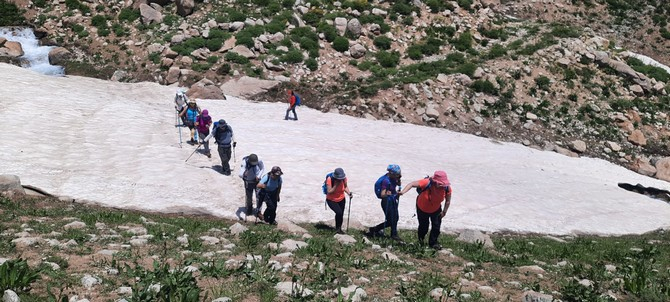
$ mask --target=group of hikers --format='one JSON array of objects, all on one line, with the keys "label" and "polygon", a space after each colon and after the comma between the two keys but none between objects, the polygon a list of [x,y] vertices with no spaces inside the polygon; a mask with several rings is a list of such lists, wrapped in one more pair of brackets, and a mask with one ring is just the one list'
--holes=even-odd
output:
[{"label": "group of hikers", "polygon": [[[432,176],[414,181],[401,188],[401,167],[395,164],[389,164],[384,175],[376,181],[374,189],[385,217],[384,221],[368,229],[367,235],[373,237],[384,236],[384,230],[390,227],[390,239],[401,242],[397,227],[399,216],[398,206],[400,197],[414,187],[418,194],[416,201],[416,214],[418,221],[418,243],[424,246],[426,235],[430,232],[427,245],[435,249],[441,249],[438,240],[442,218],[446,215],[450,205],[452,190],[446,172],[436,170]],[[245,193],[245,216],[254,216],[264,222],[276,225],[276,212],[281,192],[283,172],[279,166],[273,166],[267,174],[263,161],[255,154],[250,154],[242,159],[239,174],[244,183]],[[190,129],[189,144],[204,145],[204,154],[211,159],[209,140],[214,137],[222,165],[221,174],[231,175],[230,160],[236,144],[232,129],[223,118],[212,124],[212,119],[207,110],[200,110],[195,101],[188,99],[184,90],[179,90],[175,98],[175,108],[184,126]],[[346,174],[342,168],[337,168],[332,172],[327,174],[323,187],[326,205],[335,213],[335,232],[344,235],[342,228],[347,201],[345,197],[353,198],[353,194],[348,187]],[[289,120],[289,112],[293,113],[293,120],[297,120],[295,109],[300,103],[300,98],[294,91],[289,90],[288,108],[284,119]],[[267,204],[265,211],[261,212],[263,203]],[[256,199],[256,207],[253,206],[254,195]]]}]

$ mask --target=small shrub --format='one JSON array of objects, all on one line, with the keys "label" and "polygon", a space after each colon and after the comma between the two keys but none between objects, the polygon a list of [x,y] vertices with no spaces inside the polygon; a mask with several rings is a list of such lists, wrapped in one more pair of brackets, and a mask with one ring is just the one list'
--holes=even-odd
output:
[{"label": "small shrub", "polygon": [[286,63],[293,64],[299,63],[303,61],[304,57],[301,51],[297,49],[293,49],[291,50],[281,57],[281,61]]},{"label": "small shrub", "polygon": [[457,50],[461,51],[465,51],[471,49],[473,42],[473,38],[471,33],[469,32],[464,32],[456,39],[452,42],[452,43]]},{"label": "small shrub", "polygon": [[488,59],[492,59],[504,56],[507,54],[507,50],[503,46],[499,44],[494,44],[496,45],[493,45],[486,56]]},{"label": "small shrub", "polygon": [[47,1],[45,0],[34,0],[33,3],[36,7],[43,8],[45,8],[47,4]]},{"label": "small shrub", "polygon": [[539,76],[534,80],[538,88],[543,90],[548,91],[550,87],[551,83],[551,81],[548,77],[544,76]]},{"label": "small shrub", "polygon": [[308,24],[314,26],[318,24],[323,16],[323,12],[319,10],[312,9],[303,15],[303,21]]},{"label": "small shrub", "polygon": [[395,1],[391,8],[391,12],[400,15],[406,16],[411,14],[414,10],[413,6],[406,0],[397,0],[399,1]]},{"label": "small shrub", "polygon": [[246,14],[240,11],[233,9],[232,9],[228,11],[230,22],[242,22],[246,20],[247,16]]},{"label": "small shrub", "polygon": [[243,56],[233,52],[228,51],[224,57],[225,60],[232,63],[242,64],[246,64],[249,63],[249,59]]},{"label": "small shrub", "polygon": [[343,52],[348,50],[349,48],[349,40],[346,38],[339,36],[335,38],[332,44],[333,49],[337,50],[335,51]]},{"label": "small shrub", "polygon": [[5,0],[0,0],[0,12],[2,12],[0,15],[0,26],[17,26],[24,25],[26,22],[22,12],[14,3],[8,2]]},{"label": "small shrub", "polygon": [[324,22],[318,25],[317,30],[319,32],[323,33],[327,42],[332,42],[339,36],[336,28],[335,27]]},{"label": "small shrub", "polygon": [[313,58],[309,58],[304,62],[306,67],[312,71],[316,71],[318,69],[318,65],[317,61]]},{"label": "small shrub", "polygon": [[458,5],[463,8],[469,10],[470,10],[473,4],[473,0],[457,0]]},{"label": "small shrub", "polygon": [[[231,65],[226,63],[227,64],[224,64],[217,69],[217,74],[222,75],[228,75],[230,72],[232,68],[231,69]],[[228,60],[227,58],[226,60]]]},{"label": "small shrub", "polygon": [[475,92],[480,92],[489,94],[493,95],[497,95],[499,90],[495,88],[494,84],[487,80],[477,80],[476,82],[475,80],[471,86],[472,88]]},{"label": "small shrub", "polygon": [[400,58],[400,54],[396,51],[391,52],[383,51],[379,51],[376,55],[377,61],[382,67],[389,68],[396,67],[399,62]]},{"label": "small shrub", "polygon": [[125,8],[121,9],[117,18],[119,22],[127,22],[131,23],[140,18],[141,15],[139,10],[130,8],[128,7],[129,8]]},{"label": "small shrub", "polygon": [[557,25],[552,28],[551,34],[555,37],[564,38],[578,38],[581,34],[580,30],[577,29],[577,28],[565,25]]},{"label": "small shrub", "polygon": [[407,48],[407,53],[408,57],[414,60],[418,60],[422,58],[423,56],[422,48],[421,45],[414,44]]},{"label": "small shrub", "polygon": [[385,36],[379,36],[374,39],[373,44],[380,49],[387,50],[391,48],[391,46],[392,40],[389,38]]}]

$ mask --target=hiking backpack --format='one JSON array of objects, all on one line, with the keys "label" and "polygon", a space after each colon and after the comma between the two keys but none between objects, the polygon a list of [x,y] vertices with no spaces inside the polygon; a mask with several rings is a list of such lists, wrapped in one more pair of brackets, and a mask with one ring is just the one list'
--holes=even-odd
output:
[{"label": "hiking backpack", "polygon": [[428,176],[427,176],[423,179],[428,179],[429,181],[426,187],[422,189],[420,188],[422,187],[418,186],[416,187],[417,195],[419,195],[423,192],[428,190],[432,184],[432,178]]},{"label": "hiking backpack", "polygon": [[322,188],[323,194],[327,194],[327,180],[330,176],[332,180],[333,174],[332,172],[327,174],[323,183]]},{"label": "hiking backpack", "polygon": [[381,199],[382,198],[381,193],[382,189],[381,187],[382,183],[385,179],[389,179],[387,174],[386,176],[386,174],[382,176],[375,182],[374,187],[375,195],[379,198]]},{"label": "hiking backpack", "polygon": [[300,106],[301,104],[301,99],[299,95],[295,93],[294,92],[295,100],[295,106]]}]

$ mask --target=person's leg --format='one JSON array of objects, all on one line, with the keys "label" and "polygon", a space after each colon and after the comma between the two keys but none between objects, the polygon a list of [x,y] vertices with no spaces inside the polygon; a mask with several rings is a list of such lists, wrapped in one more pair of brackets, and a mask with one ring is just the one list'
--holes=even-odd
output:
[{"label": "person's leg", "polygon": [[261,213],[262,206],[263,202],[267,203],[268,199],[268,193],[263,189],[258,190],[257,188],[256,205],[256,214],[259,218],[263,219]]},{"label": "person's leg", "polygon": [[292,108],[288,108],[286,111],[285,118],[285,120],[288,120],[289,118],[288,116],[291,109]]},{"label": "person's leg", "polygon": [[199,132],[199,137],[202,142],[203,147],[204,145],[204,150],[205,154],[209,156],[210,152],[209,147],[209,142],[204,140],[204,138],[209,134],[207,133]]},{"label": "person's leg", "polygon": [[222,156],[222,168],[224,172],[225,175],[230,175],[231,173],[231,169],[229,163],[229,161],[231,157],[231,148],[229,147],[224,147],[223,149],[225,157],[224,159]]},{"label": "person's leg", "polygon": [[327,203],[330,208],[335,212],[335,220],[336,226],[335,224],[336,231],[341,232],[341,227],[343,222],[344,206],[345,200],[338,202],[327,200]]},{"label": "person's leg", "polygon": [[266,201],[266,203],[267,207],[265,211],[264,216],[265,221],[272,224],[276,222],[277,197],[276,191],[275,192],[267,194]]},{"label": "person's leg", "polygon": [[220,145],[218,145],[217,149],[221,162],[222,169],[222,173],[224,173],[225,175],[224,165],[228,160],[226,156],[226,152],[224,147]]},{"label": "person's leg", "polygon": [[441,220],[443,219],[440,217],[441,209],[440,209],[434,213],[430,214],[431,230],[430,229],[429,242],[429,246],[439,248],[438,242],[438,238],[440,234]]},{"label": "person's leg", "polygon": [[418,228],[418,239],[420,244],[423,244],[425,236],[428,232],[429,222],[429,215],[426,213],[422,211],[417,207],[417,217],[419,225]]},{"label": "person's leg", "polygon": [[246,211],[246,215],[251,215],[253,212],[253,195],[256,194],[256,188],[257,182],[244,181],[245,187],[245,191],[246,197],[245,201]]},{"label": "person's leg", "polygon": [[294,116],[294,120],[298,120],[297,115],[295,108],[297,106],[293,106],[292,109],[293,114]]},{"label": "person's leg", "polygon": [[391,236],[394,237],[398,237],[398,233],[397,226],[399,218],[398,208],[398,204],[394,199],[393,201],[389,201],[389,206],[388,204],[389,209],[388,211],[387,220],[390,225],[391,229]]}]

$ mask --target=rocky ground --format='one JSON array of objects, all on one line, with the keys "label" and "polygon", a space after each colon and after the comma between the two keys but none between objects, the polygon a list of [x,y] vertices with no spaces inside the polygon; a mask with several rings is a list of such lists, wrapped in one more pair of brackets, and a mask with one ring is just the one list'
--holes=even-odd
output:
[{"label": "rocky ground", "polygon": [[666,230],[643,235],[608,238],[581,236],[554,237],[541,235],[483,234],[477,231],[464,231],[459,234],[443,234],[439,240],[444,249],[438,250],[418,245],[413,230],[401,231],[402,244],[385,237],[365,237],[362,230],[350,229],[343,235],[336,235],[329,222],[310,225],[295,225],[280,217],[277,227],[251,221],[228,221],[203,216],[171,215],[118,210],[74,203],[68,200],[45,197],[19,197],[0,199],[0,289],[4,290],[3,301],[340,301],[667,301],[670,297],[670,238]]},{"label": "rocky ground", "polygon": [[[669,4],[656,1],[600,1],[582,0],[504,1],[488,0],[367,2],[363,1],[218,1],[127,1],[123,2],[16,0],[8,2],[27,8],[21,14],[27,24],[34,26],[43,43],[60,46],[50,55],[53,62],[65,65],[67,73],[102,77],[120,81],[153,81],[190,86],[189,96],[196,98],[222,98],[224,93],[265,101],[284,101],[286,88],[299,91],[306,106],[372,119],[388,119],[450,129],[554,151],[570,156],[587,156],[603,158],[649,176],[670,181],[670,132],[667,113],[670,108],[668,54],[670,43],[667,20]],[[18,55],[21,47],[0,41],[0,58]],[[657,63],[637,54],[649,55]]]}]

